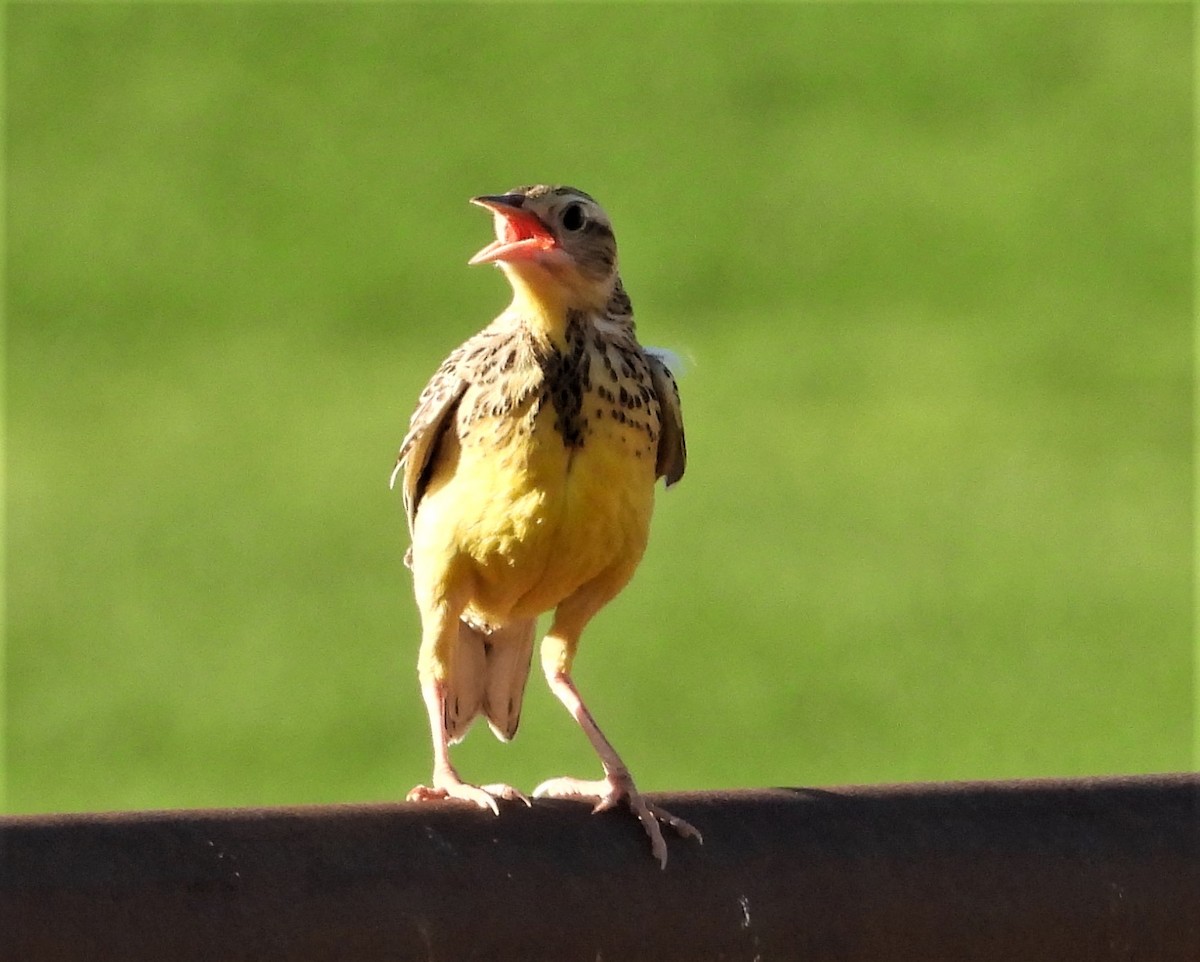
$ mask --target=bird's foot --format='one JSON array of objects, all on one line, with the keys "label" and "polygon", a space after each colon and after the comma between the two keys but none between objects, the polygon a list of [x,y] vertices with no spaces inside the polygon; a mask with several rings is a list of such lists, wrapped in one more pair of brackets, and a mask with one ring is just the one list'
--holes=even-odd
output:
[{"label": "bird's foot", "polygon": [[647,800],[636,788],[630,777],[611,776],[597,781],[587,781],[568,777],[554,778],[540,784],[533,792],[534,798],[593,798],[597,800],[592,813],[604,812],[624,801],[640,821],[649,838],[653,855],[664,869],[667,861],[667,846],[659,823],[666,823],[680,836],[694,838],[702,844],[702,834],[686,820],[673,815],[663,808]]},{"label": "bird's foot", "polygon": [[407,794],[406,800],[412,802],[420,802],[457,799],[469,802],[483,809],[487,809],[498,815],[497,799],[522,802],[528,807],[531,803],[529,798],[510,785],[499,783],[482,786],[477,786],[466,783],[455,777],[435,777],[433,786],[418,785]]},{"label": "bird's foot", "polygon": [[505,783],[492,783],[487,785],[482,786],[483,791],[496,798],[509,801],[518,801],[523,803],[527,807],[531,807],[531,802],[529,797],[514,787]]}]

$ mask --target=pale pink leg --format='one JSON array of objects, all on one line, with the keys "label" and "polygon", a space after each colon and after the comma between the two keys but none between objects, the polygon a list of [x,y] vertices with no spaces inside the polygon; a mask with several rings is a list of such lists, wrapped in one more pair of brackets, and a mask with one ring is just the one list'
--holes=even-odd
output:
[{"label": "pale pink leg", "polygon": [[605,811],[624,801],[638,818],[649,837],[653,855],[664,869],[667,861],[667,848],[659,823],[664,821],[680,835],[703,841],[701,834],[693,825],[645,799],[638,791],[628,770],[591,715],[568,673],[560,670],[547,670],[546,675],[549,686],[583,730],[600,758],[606,777],[597,781],[587,781],[571,778],[556,778],[543,782],[534,791],[534,797],[585,797],[598,799],[593,812]]}]

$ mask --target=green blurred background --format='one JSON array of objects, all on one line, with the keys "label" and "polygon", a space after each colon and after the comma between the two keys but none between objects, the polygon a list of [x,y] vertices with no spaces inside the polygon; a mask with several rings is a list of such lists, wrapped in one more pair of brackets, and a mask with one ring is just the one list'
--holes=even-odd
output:
[{"label": "green blurred background", "polygon": [[[418,625],[409,590],[402,507],[385,483],[417,393],[444,355],[503,308],[508,290],[496,271],[465,266],[491,229],[467,197],[537,180],[576,184],[598,197],[614,219],[643,338],[691,359],[682,384],[691,458],[684,483],[660,499],[648,554],[635,580],[586,633],[576,676],[598,717],[647,790],[1177,770],[1192,764],[1192,12],[1189,5],[328,5],[20,4],[7,7],[7,805],[12,811],[393,800],[429,774],[428,734],[414,674]],[[534,673],[520,738],[502,747],[481,727],[455,753],[465,777],[528,787],[551,775],[598,772],[588,745]]]}]

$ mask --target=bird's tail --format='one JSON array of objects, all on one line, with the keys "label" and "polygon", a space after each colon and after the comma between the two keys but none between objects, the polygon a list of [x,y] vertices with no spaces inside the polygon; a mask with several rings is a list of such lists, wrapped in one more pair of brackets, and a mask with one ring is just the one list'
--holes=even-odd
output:
[{"label": "bird's tail", "polygon": [[457,649],[448,681],[445,724],[448,737],[452,744],[462,740],[477,714],[485,715],[494,734],[502,741],[509,741],[517,732],[525,687],[529,673],[535,630],[535,620],[527,619],[485,632],[465,621],[459,623]]}]

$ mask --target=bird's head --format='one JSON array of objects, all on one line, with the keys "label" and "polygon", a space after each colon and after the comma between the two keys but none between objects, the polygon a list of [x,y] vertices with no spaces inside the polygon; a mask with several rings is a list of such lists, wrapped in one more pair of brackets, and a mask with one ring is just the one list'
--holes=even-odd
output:
[{"label": "bird's head", "polygon": [[517,295],[529,297],[543,304],[571,308],[600,309],[610,300],[617,278],[617,248],[611,224],[603,209],[587,194],[575,188],[540,185],[513,189],[505,194],[474,197],[471,202],[493,212],[496,240],[471,257],[470,264],[496,263],[504,270]]}]

